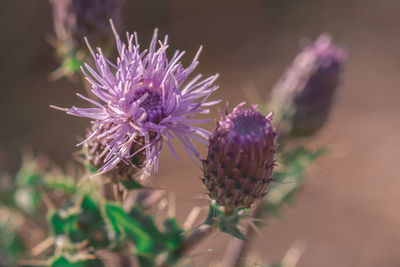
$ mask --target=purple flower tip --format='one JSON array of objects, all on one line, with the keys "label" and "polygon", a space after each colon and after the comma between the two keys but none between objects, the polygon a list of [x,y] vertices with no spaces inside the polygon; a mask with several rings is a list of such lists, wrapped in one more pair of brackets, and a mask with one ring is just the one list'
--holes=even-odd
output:
[{"label": "purple flower tip", "polygon": [[226,113],[226,115],[223,119],[219,124],[218,129],[220,131],[226,131],[227,135],[227,138],[243,143],[250,142],[258,142],[264,138],[266,134],[274,132],[272,126],[270,122],[272,118],[272,112],[266,117],[259,112],[256,105],[252,105],[249,109],[242,109],[245,104],[244,102],[235,107],[231,114]]},{"label": "purple flower tip", "polygon": [[311,57],[314,57],[317,62],[322,68],[326,68],[334,64],[340,64],[344,62],[347,57],[347,52],[341,48],[337,47],[338,46],[333,45],[331,36],[326,33],[318,37],[316,41],[312,44],[305,47],[302,53],[306,54],[310,54]]},{"label": "purple flower tip", "polygon": [[148,50],[140,51],[136,33],[132,34],[126,33],[127,43],[124,43],[113,27],[119,55],[115,63],[104,56],[101,49],[97,48],[96,52],[88,45],[95,62],[95,69],[86,64],[82,71],[92,87],[92,93],[99,99],[95,100],[80,95],[79,96],[95,106],[88,108],[79,108],[73,107],[67,110],[68,114],[76,116],[90,118],[93,125],[93,131],[83,143],[93,138],[101,139],[107,149],[100,172],[108,172],[122,162],[127,162],[138,152],[131,149],[138,139],[145,139],[142,148],[146,153],[146,171],[150,171],[153,165],[157,173],[159,155],[163,142],[167,143],[174,156],[177,157],[171,142],[174,135],[182,142],[188,154],[193,159],[200,157],[192,141],[196,140],[206,144],[210,133],[195,125],[209,121],[209,119],[194,119],[194,115],[210,113],[208,107],[220,101],[208,101],[209,96],[219,87],[212,85],[218,76],[218,74],[202,80],[200,73],[187,83],[186,80],[198,64],[200,49],[189,66],[184,68],[180,61],[185,52],[176,51],[171,59],[167,58],[168,39],[166,35],[163,41],[158,41],[156,29]]}]

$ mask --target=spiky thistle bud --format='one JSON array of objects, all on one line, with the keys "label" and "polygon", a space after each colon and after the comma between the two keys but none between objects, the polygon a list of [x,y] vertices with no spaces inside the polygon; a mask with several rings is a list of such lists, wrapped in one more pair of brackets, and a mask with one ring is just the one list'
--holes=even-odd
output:
[{"label": "spiky thistle bud", "polygon": [[269,107],[273,110],[277,112],[278,118],[281,124],[279,129],[283,134],[287,134],[293,137],[308,137],[314,134],[323,126],[327,119],[331,108],[335,92],[340,82],[340,76],[346,56],[346,53],[341,49],[333,45],[330,35],[322,34],[314,43],[303,48],[294,60],[292,64],[278,82],[272,91],[271,100]]},{"label": "spiky thistle bud", "polygon": [[226,209],[227,213],[231,213],[238,208],[243,207],[250,207],[256,200],[260,199],[266,194],[268,186],[271,181],[271,176],[275,163],[274,157],[276,149],[275,138],[277,135],[271,123],[272,117],[272,113],[265,117],[258,111],[256,106],[252,106],[248,109],[243,109],[244,103],[240,103],[230,114],[226,113],[217,124],[217,128],[209,139],[209,145],[207,158],[203,162],[203,166],[204,176],[202,180],[208,191],[209,196]]}]

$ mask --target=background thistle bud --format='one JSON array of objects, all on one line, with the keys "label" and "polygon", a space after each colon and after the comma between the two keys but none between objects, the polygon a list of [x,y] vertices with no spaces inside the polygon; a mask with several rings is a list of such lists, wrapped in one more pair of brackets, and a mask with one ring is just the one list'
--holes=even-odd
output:
[{"label": "background thistle bud", "polygon": [[84,46],[84,38],[85,36],[91,40],[97,42],[102,42],[112,38],[112,33],[109,28],[109,19],[112,19],[115,24],[119,25],[121,18],[121,0],[50,0],[53,11],[54,30],[59,43],[67,44],[73,48],[77,49]]},{"label": "background thistle bud", "polygon": [[86,54],[82,49],[85,45],[84,36],[97,44],[101,44],[107,48],[103,51],[107,52],[111,47],[111,43],[113,34],[108,25],[111,18],[118,27],[121,23],[121,8],[122,0],[50,0],[52,7],[55,38],[51,40],[51,44],[56,50],[57,55],[61,63],[61,67],[51,74],[51,78],[55,80],[65,76],[70,78],[79,71],[85,60]]},{"label": "background thistle bud", "polygon": [[[303,48],[287,71],[278,82],[272,92],[271,102],[269,107],[277,111],[279,120],[281,124],[278,129],[284,134],[288,134],[293,137],[308,137],[314,134],[323,126],[327,119],[331,108],[335,92],[340,83],[340,76],[346,55],[343,50],[333,45],[329,35],[325,34],[319,37],[314,43]],[[285,126],[285,119],[287,123]]]},{"label": "background thistle bud", "polygon": [[[117,181],[121,181],[136,180],[137,177],[143,173],[143,170],[146,165],[146,152],[144,148],[144,138],[139,136],[131,143],[130,152],[133,156],[128,159],[119,162],[114,168],[107,172],[112,180]],[[106,160],[110,152],[107,146],[107,141],[111,133],[112,124],[102,124],[96,129],[97,126],[92,128],[87,134],[88,140],[84,145],[83,148],[86,158],[90,165],[97,170],[101,168]],[[95,135],[92,138],[91,135]]]},{"label": "background thistle bud", "polygon": [[266,194],[268,186],[271,180],[271,175],[275,164],[274,157],[276,149],[275,140],[276,134],[271,123],[272,114],[265,117],[257,110],[256,106],[252,106],[246,110],[242,108],[245,103],[240,103],[230,114],[226,113],[217,124],[217,128],[209,139],[209,146],[207,158],[203,163],[204,178],[202,180],[207,188],[209,196],[222,206],[230,213],[241,207],[249,207],[257,200],[261,198]]}]

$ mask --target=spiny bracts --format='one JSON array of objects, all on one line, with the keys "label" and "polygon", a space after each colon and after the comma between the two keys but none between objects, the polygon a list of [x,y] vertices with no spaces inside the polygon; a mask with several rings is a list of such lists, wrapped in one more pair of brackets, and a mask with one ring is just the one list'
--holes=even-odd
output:
[{"label": "spiny bracts", "polygon": [[203,166],[204,176],[202,180],[208,191],[209,196],[226,209],[226,213],[231,213],[241,207],[249,207],[257,200],[265,196],[270,182],[273,169],[275,165],[275,160],[274,158],[276,150],[275,138],[277,135],[272,125],[272,113],[267,116],[262,115],[258,110],[256,106],[252,106],[248,109],[243,108],[244,103],[240,103],[229,115],[226,110],[225,114],[217,124],[217,128],[209,139],[209,146],[207,158],[203,162]]}]

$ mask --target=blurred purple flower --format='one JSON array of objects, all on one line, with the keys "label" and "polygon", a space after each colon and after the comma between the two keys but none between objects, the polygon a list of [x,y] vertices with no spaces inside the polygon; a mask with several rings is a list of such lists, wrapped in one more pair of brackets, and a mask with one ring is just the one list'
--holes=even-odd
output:
[{"label": "blurred purple flower", "polygon": [[53,11],[53,16],[54,30],[59,43],[70,46],[70,48],[79,48],[84,44],[83,40],[86,35],[90,40],[98,42],[103,42],[110,38],[112,34],[109,28],[109,19],[112,19],[116,25],[120,25],[122,0],[50,0]]},{"label": "blurred purple flower", "polygon": [[[330,35],[322,34],[314,43],[304,47],[301,52],[297,55],[292,64],[278,82],[272,92],[271,103],[269,107],[277,113],[279,120],[284,120],[289,118],[289,125],[287,131],[290,131],[290,135],[296,137],[305,137],[310,136],[317,132],[323,125],[328,117],[333,100],[334,94],[340,82],[340,76],[346,56],[345,51],[333,45]],[[287,130],[279,129],[283,132]]]},{"label": "blurred purple flower", "polygon": [[[158,41],[156,29],[148,49],[140,52],[136,33],[132,34],[127,33],[127,45],[122,41],[112,25],[116,40],[119,56],[115,65],[104,56],[101,49],[97,47],[97,53],[88,45],[94,59],[97,71],[87,64],[81,69],[92,87],[92,93],[100,100],[93,100],[78,94],[82,98],[96,106],[91,108],[78,108],[64,109],[68,114],[92,119],[93,131],[83,144],[93,138],[105,140],[105,145],[108,149],[103,161],[103,165],[99,170],[100,174],[111,170],[121,162],[127,162],[138,153],[146,151],[146,159],[145,170],[150,171],[154,163],[156,173],[158,166],[158,158],[163,142],[166,142],[176,159],[176,153],[171,143],[171,139],[175,136],[181,141],[190,157],[194,160],[200,156],[191,141],[196,140],[206,145],[210,132],[194,125],[210,121],[207,119],[192,119],[197,114],[209,114],[207,107],[215,104],[220,101],[207,102],[208,98],[218,87],[212,86],[218,75],[201,80],[200,74],[184,85],[185,80],[194,70],[198,64],[198,58],[201,47],[192,62],[187,68],[183,68],[179,60],[185,53],[177,51],[169,61],[166,52],[168,47],[166,35],[163,42]],[[144,144],[140,150],[132,151],[133,144],[142,144],[136,140],[144,140]]]},{"label": "blurred purple flower", "polygon": [[273,169],[275,165],[274,155],[276,150],[275,139],[277,135],[272,125],[272,113],[267,116],[262,115],[258,110],[256,106],[252,106],[248,109],[242,109],[244,103],[240,103],[230,114],[226,113],[217,124],[217,128],[210,138],[207,159],[203,161],[204,178],[202,180],[208,190],[210,197],[226,208],[227,212],[230,213],[240,207],[249,207],[257,200],[261,198],[266,194],[268,186],[270,182]]}]

